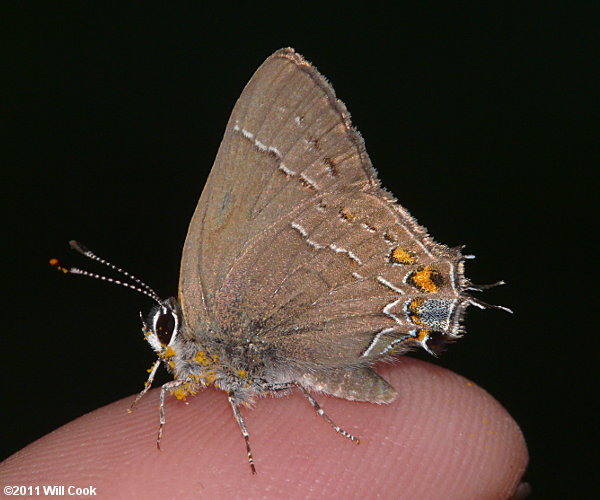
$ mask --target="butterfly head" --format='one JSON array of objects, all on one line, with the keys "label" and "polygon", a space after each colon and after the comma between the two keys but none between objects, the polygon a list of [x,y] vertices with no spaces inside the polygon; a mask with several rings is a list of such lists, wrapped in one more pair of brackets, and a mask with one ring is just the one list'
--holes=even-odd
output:
[{"label": "butterfly head", "polygon": [[142,316],[143,329],[145,337],[152,348],[158,355],[158,356],[166,361],[175,354],[173,347],[177,340],[181,324],[181,310],[176,298],[170,298],[162,300],[153,308],[145,319]]}]

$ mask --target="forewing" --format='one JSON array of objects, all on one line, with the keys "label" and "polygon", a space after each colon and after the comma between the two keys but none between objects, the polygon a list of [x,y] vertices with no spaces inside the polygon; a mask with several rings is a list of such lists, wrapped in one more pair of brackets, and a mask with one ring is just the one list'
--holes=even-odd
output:
[{"label": "forewing", "polygon": [[352,128],[344,105],[336,99],[333,89],[313,67],[291,49],[282,49],[266,60],[248,83],[235,106],[228,124],[212,170],[191,221],[183,252],[180,279],[179,295],[187,324],[194,328],[204,318],[212,318],[216,302],[227,276],[236,265],[252,240],[302,205],[318,199],[319,193],[334,190],[339,186],[354,184],[373,185],[377,182],[361,138]]}]

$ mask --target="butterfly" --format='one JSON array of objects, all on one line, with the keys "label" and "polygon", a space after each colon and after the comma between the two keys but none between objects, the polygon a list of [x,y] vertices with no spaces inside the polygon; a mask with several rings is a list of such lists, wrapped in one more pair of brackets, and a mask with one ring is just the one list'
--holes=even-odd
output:
[{"label": "butterfly", "polygon": [[[464,275],[464,260],[473,257],[434,241],[417,221],[381,186],[359,133],[353,128],[348,111],[324,77],[292,48],[277,50],[256,70],[234,107],[212,169],[190,223],[181,261],[179,297],[163,300],[144,283],[112,265],[136,282],[124,285],[152,296],[157,304],[142,323],[146,339],[158,355],[145,386],[134,402],[134,406],[151,386],[160,364],[175,377],[160,388],[159,446],[165,422],[164,402],[168,392],[182,400],[211,385],[225,391],[245,441],[251,471],[256,472],[248,431],[240,407],[263,395],[300,390],[318,413],[339,433],[357,443],[359,439],[336,425],[313,397],[314,391],[361,402],[391,403],[398,392],[371,367],[379,361],[391,360],[418,346],[432,353],[463,334],[461,320],[467,306],[489,307],[467,293],[486,287],[473,285]],[[106,262],[74,241],[72,247],[91,258]],[[93,274],[56,264],[60,269],[81,274]]]}]

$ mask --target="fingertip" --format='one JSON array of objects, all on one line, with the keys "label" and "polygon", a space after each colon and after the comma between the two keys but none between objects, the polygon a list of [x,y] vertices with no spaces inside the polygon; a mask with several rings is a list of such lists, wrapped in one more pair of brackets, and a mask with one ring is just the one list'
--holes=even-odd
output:
[{"label": "fingertip", "polygon": [[517,488],[528,463],[527,447],[519,426],[502,405],[481,387],[459,375],[432,364],[407,359],[400,370],[385,368],[391,382],[396,387],[401,386],[401,398],[407,406],[402,418],[413,425],[399,422],[399,435],[403,436],[408,452],[404,459],[413,465],[413,473],[421,478],[420,490],[414,492],[414,498],[430,496],[443,491],[446,498],[509,498]]},{"label": "fingertip", "polygon": [[389,406],[353,402],[316,394],[323,408],[338,426],[360,438],[360,446],[334,432],[299,392],[280,398],[259,399],[253,409],[243,408],[257,471],[255,476],[248,462],[243,437],[233,417],[225,393],[210,389],[184,403],[169,397],[166,404],[166,421],[160,454],[155,447],[158,425],[158,396],[156,390],[149,392],[132,414],[126,413],[132,398],[124,399],[77,419],[29,446],[2,464],[2,476],[8,479],[42,484],[89,483],[111,498],[160,497],[196,498],[199,494],[210,497],[245,496],[304,498],[307,491],[342,496],[372,496],[373,492],[396,498],[508,498],[516,490],[527,463],[527,449],[518,426],[502,406],[481,388],[460,376],[431,364],[407,358],[394,367],[384,367],[379,371],[398,389],[399,397]]}]

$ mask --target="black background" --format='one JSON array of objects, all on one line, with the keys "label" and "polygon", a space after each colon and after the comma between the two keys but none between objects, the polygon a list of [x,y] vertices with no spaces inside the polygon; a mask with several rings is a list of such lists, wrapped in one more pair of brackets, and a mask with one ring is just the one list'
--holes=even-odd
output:
[{"label": "black background", "polygon": [[590,253],[592,180],[589,148],[593,132],[593,29],[598,12],[590,3],[495,3],[426,7],[400,1],[393,10],[374,2],[355,9],[346,4],[245,4],[218,9],[193,2],[154,8],[148,2],[94,6],[88,2],[16,3],[5,11],[2,48],[6,56],[2,78],[3,163],[3,349],[1,459],[49,431],[89,411],[140,390],[154,356],[142,338],[137,314],[151,305],[144,297],[92,280],[61,276],[46,264],[51,256],[95,271],[99,268],[68,249],[67,240],[77,238],[106,258],[140,276],[164,296],[176,294],[181,249],[190,218],[215,155],[230,112],[245,83],[266,57],[282,46],[294,46],[327,77],[350,110],[384,184],[441,243],[463,245],[479,258],[467,263],[467,274],[476,284],[505,279],[509,285],[483,293],[482,299],[514,308],[515,314],[471,309],[466,322],[469,334],[435,361],[475,381],[497,398],[522,426],[532,456],[526,478],[534,487],[534,498],[588,498],[597,461],[594,444],[598,416],[590,411],[598,392],[589,379],[597,360],[593,329],[597,298],[592,297],[594,259]]}]

